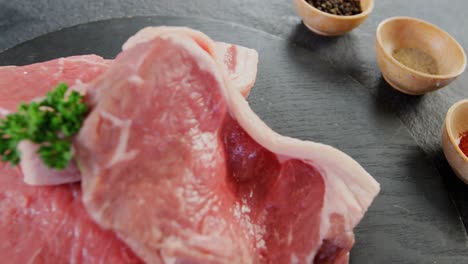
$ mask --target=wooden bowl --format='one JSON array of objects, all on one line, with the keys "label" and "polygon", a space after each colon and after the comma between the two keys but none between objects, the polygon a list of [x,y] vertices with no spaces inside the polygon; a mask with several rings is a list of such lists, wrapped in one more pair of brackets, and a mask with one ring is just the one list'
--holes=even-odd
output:
[{"label": "wooden bowl", "polygon": [[444,153],[449,163],[458,177],[468,184],[468,158],[459,147],[461,135],[468,131],[468,100],[462,100],[451,107],[447,113],[445,123],[442,134],[442,144]]},{"label": "wooden bowl", "polygon": [[320,35],[327,36],[335,36],[342,35],[352,30],[362,24],[372,11],[374,7],[374,0],[361,0],[362,13],[350,16],[342,16],[330,14],[322,11],[316,8],[304,0],[294,0],[295,9],[302,19],[304,24],[312,31]]},{"label": "wooden bowl", "polygon": [[[376,47],[377,61],[384,78],[392,87],[404,93],[412,95],[421,95],[441,88],[447,85],[463,73],[466,67],[466,56],[464,50],[457,41],[446,32],[439,28],[429,23],[418,19],[406,17],[394,17],[383,21],[379,24],[376,34]],[[433,57],[437,65],[438,70],[437,74],[430,74],[414,70],[402,64],[393,57],[395,51],[404,48],[410,48],[417,49]]]}]

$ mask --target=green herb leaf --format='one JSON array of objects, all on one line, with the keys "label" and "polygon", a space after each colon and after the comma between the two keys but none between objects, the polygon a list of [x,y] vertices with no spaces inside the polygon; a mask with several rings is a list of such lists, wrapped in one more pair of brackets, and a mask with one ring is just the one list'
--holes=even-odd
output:
[{"label": "green herb leaf", "polygon": [[17,165],[20,161],[21,154],[17,148],[19,143],[23,140],[29,140],[39,145],[38,153],[45,164],[49,167],[56,169],[62,169],[66,168],[72,158],[71,138],[77,134],[80,129],[88,111],[86,104],[83,101],[83,96],[75,91],[68,92],[68,87],[66,83],[61,83],[50,92],[48,92],[45,98],[39,102],[32,102],[28,104],[21,104],[16,113],[10,114],[0,121],[0,154],[4,162],[9,162],[13,165]]}]

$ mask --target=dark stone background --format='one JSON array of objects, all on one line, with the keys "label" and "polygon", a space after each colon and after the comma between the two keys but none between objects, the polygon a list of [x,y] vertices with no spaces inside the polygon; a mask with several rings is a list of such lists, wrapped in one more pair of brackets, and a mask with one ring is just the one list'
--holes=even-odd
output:
[{"label": "dark stone background", "polygon": [[124,0],[82,1],[60,0],[28,0],[12,1],[0,0],[0,51],[48,32],[78,24],[105,19],[132,16],[148,16],[152,15],[202,17],[229,21],[264,31],[296,43],[306,48],[361,84],[382,104],[392,110],[409,130],[414,138],[431,160],[442,178],[464,221],[465,227],[468,227],[468,187],[455,177],[443,155],[440,144],[441,129],[446,112],[451,105],[457,101],[468,97],[468,89],[464,86],[468,80],[467,74],[462,75],[459,79],[446,88],[424,96],[414,97],[404,95],[393,90],[383,81],[375,60],[374,44],[375,32],[378,23],[384,19],[393,16],[412,16],[426,20],[444,29],[457,39],[463,47],[468,48],[468,34],[464,33],[468,24],[467,0],[442,1],[438,0],[405,0],[377,1],[374,11],[365,23],[351,33],[341,37],[326,38],[315,35],[307,31],[294,11],[291,0],[236,0],[230,1],[208,0],[162,0],[158,1],[144,0],[122,1]]}]

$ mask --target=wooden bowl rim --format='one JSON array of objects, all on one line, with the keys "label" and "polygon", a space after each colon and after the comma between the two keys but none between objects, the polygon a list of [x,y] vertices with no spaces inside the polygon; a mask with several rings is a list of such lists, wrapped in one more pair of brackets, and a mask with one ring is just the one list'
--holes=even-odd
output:
[{"label": "wooden bowl rim", "polygon": [[[466,162],[468,162],[468,158],[463,152],[460,148],[455,139],[452,128],[453,119],[452,117],[455,110],[462,105],[467,104],[468,104],[468,99],[464,99],[464,100],[459,101],[453,105],[452,105],[448,111],[446,116],[445,127],[446,127],[448,136],[451,143],[455,148],[458,153],[462,158]],[[468,118],[467,121],[468,123]]]},{"label": "wooden bowl rim", "polygon": [[[377,42],[383,51],[383,53],[387,60],[390,60],[395,63],[401,68],[413,74],[428,78],[439,79],[450,79],[455,78],[460,75],[464,72],[466,68],[467,62],[466,54],[463,48],[456,39],[452,37],[449,33],[438,27],[430,23],[420,19],[410,17],[400,16],[388,18],[379,23],[377,28],[376,35]],[[462,65],[459,70],[452,73],[446,74],[429,74],[417,71],[401,63],[392,56],[392,54],[389,54],[383,46],[383,42],[381,38],[381,28],[390,22],[392,22],[396,20],[404,20],[412,22],[418,22],[434,29],[440,33],[446,35],[457,47],[463,55],[461,59],[462,61]]]}]

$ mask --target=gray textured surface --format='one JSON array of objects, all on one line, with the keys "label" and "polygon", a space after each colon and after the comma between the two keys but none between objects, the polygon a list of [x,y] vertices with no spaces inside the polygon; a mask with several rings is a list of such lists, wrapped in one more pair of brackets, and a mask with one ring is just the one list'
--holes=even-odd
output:
[{"label": "gray textured surface", "polygon": [[462,224],[440,178],[432,166],[427,166],[428,161],[423,152],[397,117],[383,105],[376,102],[373,96],[349,76],[342,74],[329,63],[319,58],[316,54],[289,42],[265,33],[240,26],[206,19],[165,17],[140,17],[110,20],[82,25],[44,35],[0,54],[0,65],[7,64],[23,65],[69,55],[95,53],[106,58],[113,58],[120,50],[121,43],[140,28],[150,25],[168,25],[183,26],[189,24],[194,28],[202,31],[219,41],[233,42],[259,50],[260,59],[257,83],[248,100],[256,113],[277,132],[302,139],[318,141],[338,147],[359,161],[381,184],[381,192],[356,230],[356,245],[352,251],[351,263],[467,263],[466,238]]},{"label": "gray textured surface", "polygon": [[[443,156],[440,147],[440,131],[445,113],[451,104],[460,99],[468,97],[468,90],[465,86],[468,78],[466,74],[447,88],[422,97],[409,97],[393,91],[382,79],[375,61],[374,48],[374,37],[377,24],[386,17],[398,15],[409,15],[427,20],[443,28],[455,37],[464,48],[468,47],[468,35],[464,34],[468,19],[466,12],[467,2],[463,0],[452,0],[448,2],[436,0],[413,0],[377,1],[376,7],[369,20],[358,29],[347,35],[337,38],[321,38],[307,31],[301,24],[292,7],[292,2],[286,0],[254,1],[250,0],[232,1],[199,0],[191,1],[127,1],[109,0],[97,2],[91,1],[62,1],[54,0],[8,1],[0,0],[0,51],[26,40],[60,28],[91,21],[115,17],[149,15],[169,15],[206,17],[231,21],[267,32],[292,41],[307,48],[315,55],[329,62],[365,87],[374,97],[374,103],[381,108],[388,109],[397,114],[419,144],[440,172],[439,179],[433,179],[434,184],[445,184],[467,224],[468,217],[467,187],[454,177]],[[403,145],[410,143],[398,142],[399,138],[397,133],[390,140]],[[415,156],[406,162],[412,162],[425,157]],[[372,147],[379,149],[378,143]],[[374,164],[376,168],[383,164]],[[425,163],[422,167],[430,165]]]}]

